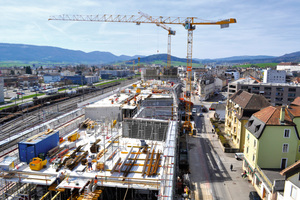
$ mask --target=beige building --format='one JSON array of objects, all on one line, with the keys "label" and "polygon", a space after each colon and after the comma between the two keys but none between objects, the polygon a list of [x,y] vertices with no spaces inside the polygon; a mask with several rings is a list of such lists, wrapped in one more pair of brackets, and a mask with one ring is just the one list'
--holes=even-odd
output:
[{"label": "beige building", "polygon": [[239,149],[242,153],[244,151],[245,131],[245,126],[252,114],[256,112],[265,107],[269,106],[270,104],[262,95],[252,94],[242,90],[239,90],[228,99],[226,108],[225,121],[225,130],[226,134],[230,135],[235,145],[234,149],[235,148]]}]

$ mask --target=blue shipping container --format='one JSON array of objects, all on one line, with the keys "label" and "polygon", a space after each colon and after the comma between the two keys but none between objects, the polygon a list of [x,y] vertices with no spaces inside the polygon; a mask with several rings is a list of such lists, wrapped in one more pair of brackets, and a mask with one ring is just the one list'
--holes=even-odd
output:
[{"label": "blue shipping container", "polygon": [[36,138],[31,141],[27,142],[30,138],[18,143],[19,153],[19,157],[21,162],[25,162],[29,163],[32,158],[37,157],[40,153],[44,153],[46,155],[47,152],[51,149],[55,147],[59,144],[59,132],[54,133],[49,135],[43,135]]}]

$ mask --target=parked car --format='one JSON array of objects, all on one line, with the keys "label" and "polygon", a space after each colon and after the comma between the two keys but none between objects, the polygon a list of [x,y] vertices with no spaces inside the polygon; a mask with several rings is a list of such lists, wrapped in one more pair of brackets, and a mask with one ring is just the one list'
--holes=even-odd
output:
[{"label": "parked car", "polygon": [[34,96],[33,99],[38,99],[38,97],[36,96]]},{"label": "parked car", "polygon": [[198,109],[194,108],[192,110],[192,114],[196,114],[197,110]]},{"label": "parked car", "polygon": [[244,154],[242,153],[235,153],[235,158],[238,160],[243,160],[244,156]]},{"label": "parked car", "polygon": [[200,113],[199,115],[200,117],[204,117],[203,113]]},{"label": "parked car", "polygon": [[257,192],[255,191],[251,191],[249,194],[249,200],[261,200],[261,199]]},{"label": "parked car", "polygon": [[16,89],[14,90],[13,91],[13,92],[17,92],[17,89]]},{"label": "parked car", "polygon": [[18,98],[16,97],[12,97],[11,99],[10,97],[10,101],[15,100]]}]

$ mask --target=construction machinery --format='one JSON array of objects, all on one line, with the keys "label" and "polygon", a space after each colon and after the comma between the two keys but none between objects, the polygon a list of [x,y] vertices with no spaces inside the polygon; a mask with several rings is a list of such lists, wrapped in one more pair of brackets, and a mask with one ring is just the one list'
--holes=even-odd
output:
[{"label": "construction machinery", "polygon": [[164,24],[163,24],[147,14],[140,11],[141,12],[137,12],[141,15],[145,17],[154,23],[158,26],[159,26],[168,31],[168,39],[167,56],[167,69],[170,69],[171,65],[171,36],[176,34],[176,31],[173,30],[169,27]]},{"label": "construction machinery", "polygon": [[46,167],[47,162],[46,158],[45,160],[40,159],[42,158],[36,157],[34,158],[33,158],[32,162],[29,163],[30,169],[33,170],[37,171],[41,170],[45,165]]},{"label": "construction machinery", "polygon": [[75,132],[75,133],[69,136],[68,139],[69,142],[73,142],[80,138],[80,134],[77,132]]},{"label": "construction machinery", "polygon": [[[191,101],[191,93],[192,87],[191,83],[192,63],[192,58],[193,36],[193,32],[197,25],[220,25],[221,28],[227,28],[232,23],[236,23],[236,18],[231,18],[223,20],[216,21],[202,20],[198,20],[197,17],[165,17],[161,16],[155,17],[151,16],[150,18],[143,15],[109,15],[105,14],[103,15],[66,15],[50,16],[49,20],[75,21],[103,22],[113,22],[134,23],[138,25],[142,23],[158,24],[163,24],[182,25],[187,31],[187,65],[186,69],[187,73],[186,80],[186,87],[187,101]],[[187,130],[191,130],[192,126],[190,121],[190,117],[189,113],[191,112],[191,107],[187,105],[186,114],[186,119],[184,123],[184,128]]]}]

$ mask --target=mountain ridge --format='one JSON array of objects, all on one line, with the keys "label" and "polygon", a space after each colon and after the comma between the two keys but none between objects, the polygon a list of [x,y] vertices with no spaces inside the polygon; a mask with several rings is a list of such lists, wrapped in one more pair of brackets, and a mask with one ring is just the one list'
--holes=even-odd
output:
[{"label": "mountain ridge", "polygon": [[[43,46],[23,44],[4,43],[0,43],[0,61],[11,61],[34,62],[56,62],[74,64],[74,63],[91,64],[111,64],[119,62],[123,62],[129,60],[135,60],[136,64],[138,61],[138,57],[141,57],[140,62],[148,63],[152,63],[155,61],[160,61],[167,62],[167,54],[157,54],[146,56],[137,55],[133,56],[124,55],[116,56],[110,52],[100,51],[85,52],[80,50],[73,50],[50,46]],[[289,53],[278,57],[272,56],[263,55],[247,56],[235,56],[223,58],[209,59],[203,59],[193,58],[193,63],[200,63],[205,64],[212,63],[216,64],[229,63],[233,64],[242,63],[269,63],[292,62],[300,62],[300,51]],[[186,62],[186,58],[182,58],[171,56],[172,61]]]}]

